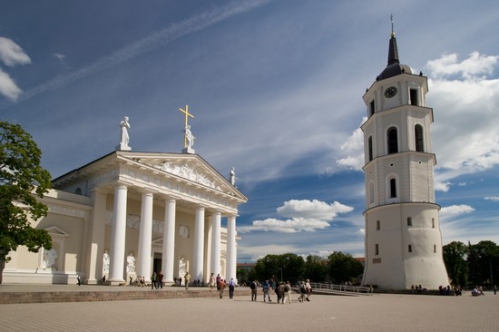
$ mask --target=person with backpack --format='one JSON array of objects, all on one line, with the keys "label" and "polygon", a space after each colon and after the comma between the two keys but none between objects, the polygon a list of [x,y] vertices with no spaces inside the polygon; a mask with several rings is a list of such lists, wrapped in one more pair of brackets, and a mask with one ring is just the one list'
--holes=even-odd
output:
[{"label": "person with backpack", "polygon": [[253,301],[257,301],[257,281],[255,280],[250,283],[251,295],[251,300]]},{"label": "person with backpack", "polygon": [[300,285],[300,293],[299,302],[300,302],[304,303],[307,291],[305,281],[302,281]]},{"label": "person with backpack", "polygon": [[282,303],[285,304],[287,302],[289,302],[289,304],[292,304],[291,299],[291,286],[289,281],[288,280],[284,286],[284,298]]}]

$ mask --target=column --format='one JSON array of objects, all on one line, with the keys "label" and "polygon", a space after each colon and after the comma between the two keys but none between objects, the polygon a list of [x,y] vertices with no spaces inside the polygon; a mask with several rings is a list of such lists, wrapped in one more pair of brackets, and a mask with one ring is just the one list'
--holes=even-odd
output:
[{"label": "column", "polygon": [[[93,205],[93,211],[90,222],[89,229],[89,236],[88,245],[86,265],[87,278],[84,282],[88,284],[97,284],[100,279],[101,281],[103,274],[103,258],[105,238],[106,199],[107,195],[98,188],[95,188],[92,193]],[[110,274],[108,270],[106,274]]]},{"label": "column", "polygon": [[236,273],[237,267],[237,259],[236,236],[236,216],[229,216],[227,219],[227,280],[230,280],[232,277],[237,283],[237,277]]},{"label": "column", "polygon": [[139,236],[138,259],[138,276],[145,276],[145,280],[148,282],[150,281],[151,273],[151,257],[152,235],[153,211],[153,193],[142,193],[141,217],[140,230]]},{"label": "column", "polygon": [[191,270],[193,278],[196,279],[203,280],[204,244],[204,219],[205,209],[202,207],[197,207],[195,214],[194,239],[193,265],[193,267]]},{"label": "column", "polygon": [[211,255],[212,253],[211,262],[211,270],[214,274],[216,276],[221,273],[220,268],[221,242],[221,212],[215,212],[212,217],[211,224],[212,222],[212,248]]},{"label": "column", "polygon": [[164,275],[164,281],[167,283],[173,283],[174,259],[175,233],[175,223],[176,201],[173,199],[167,199],[165,203],[165,214],[164,221],[163,240],[162,263],[162,267]]},{"label": "column", "polygon": [[125,249],[126,222],[127,210],[127,186],[120,184],[115,187],[114,194],[114,202],[112,224],[111,244],[110,253],[110,274],[109,281],[111,285],[118,285],[126,281],[123,278],[124,271]]}]

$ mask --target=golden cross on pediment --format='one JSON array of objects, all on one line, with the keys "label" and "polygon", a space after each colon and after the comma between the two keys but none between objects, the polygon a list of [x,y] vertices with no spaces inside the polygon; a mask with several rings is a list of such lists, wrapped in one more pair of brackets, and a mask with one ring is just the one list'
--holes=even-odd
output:
[{"label": "golden cross on pediment", "polygon": [[[185,120],[184,129],[186,129],[188,125],[188,119],[189,117],[194,118],[194,117],[190,112],[189,114],[188,105],[186,105],[185,108],[185,110],[181,108],[179,108],[179,112],[180,111],[185,114]],[[187,146],[187,137],[185,134],[184,139],[184,148],[188,147]]]}]

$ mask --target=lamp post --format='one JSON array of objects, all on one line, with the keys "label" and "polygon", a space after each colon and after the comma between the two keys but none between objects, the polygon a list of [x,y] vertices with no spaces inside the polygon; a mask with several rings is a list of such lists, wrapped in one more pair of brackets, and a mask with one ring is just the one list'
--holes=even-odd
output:
[{"label": "lamp post", "polygon": [[281,276],[280,280],[282,283],[283,279],[283,273],[282,268],[279,268]]}]

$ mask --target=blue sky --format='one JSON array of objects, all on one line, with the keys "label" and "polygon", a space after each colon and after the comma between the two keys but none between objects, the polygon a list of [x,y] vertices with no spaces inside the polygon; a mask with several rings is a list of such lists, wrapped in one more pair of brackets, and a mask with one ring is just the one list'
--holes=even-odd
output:
[{"label": "blue sky", "polygon": [[268,254],[294,253],[327,255],[336,250],[364,256],[364,189],[362,133],[359,128],[367,112],[361,96],[386,65],[391,25],[389,15],[393,14],[401,62],[430,78],[427,105],[434,108],[433,149],[437,156],[435,179],[437,203],[441,205],[442,242],[492,240],[499,244],[499,130],[497,113],[499,102],[499,3],[495,1],[373,1],[283,0],[87,1],[0,1],[0,119],[20,124],[33,135],[43,152],[43,165],[56,177],[111,152],[119,142],[119,123],[124,116],[130,117],[130,145],[134,151],[180,152],[183,147],[183,115],[177,110],[187,104],[195,117],[190,123],[196,139],[195,150],[225,176],[235,166],[238,187],[251,201],[240,207],[238,261],[251,261]]}]

